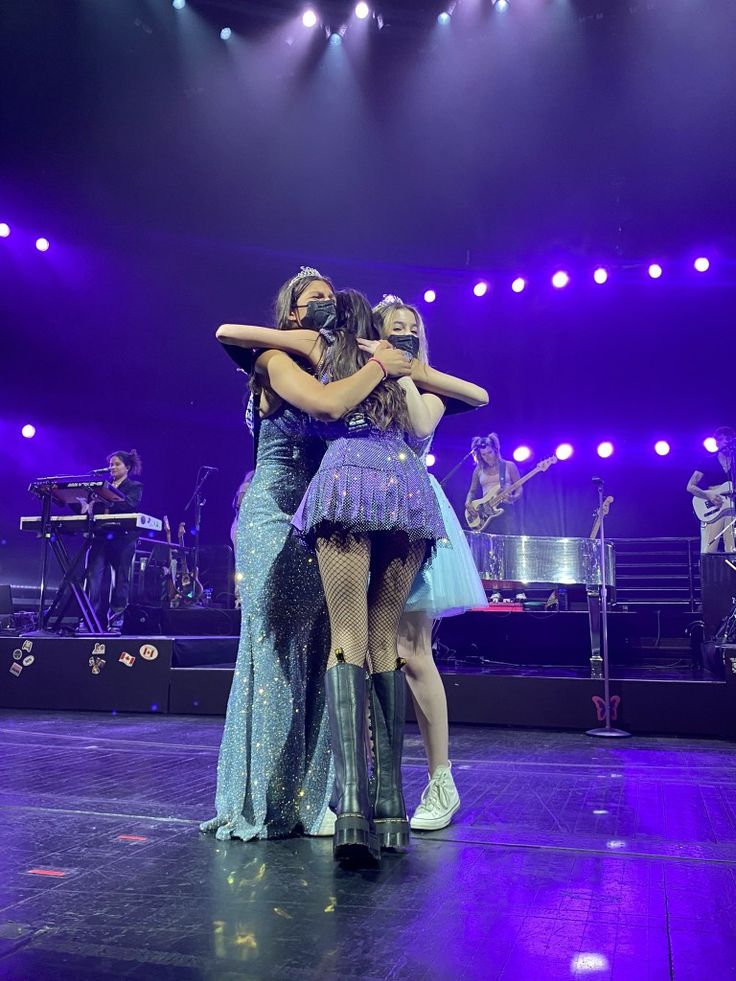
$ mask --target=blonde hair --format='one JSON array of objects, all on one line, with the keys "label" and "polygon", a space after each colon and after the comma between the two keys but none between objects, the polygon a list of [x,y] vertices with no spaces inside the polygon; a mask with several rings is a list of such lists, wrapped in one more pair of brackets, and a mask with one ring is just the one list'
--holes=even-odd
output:
[{"label": "blonde hair", "polygon": [[373,308],[373,313],[376,320],[376,325],[382,338],[387,339],[391,336],[391,327],[397,313],[402,310],[407,310],[415,317],[418,329],[419,348],[417,359],[425,364],[429,364],[428,346],[425,327],[421,314],[417,308],[396,298],[392,300],[383,300]]}]

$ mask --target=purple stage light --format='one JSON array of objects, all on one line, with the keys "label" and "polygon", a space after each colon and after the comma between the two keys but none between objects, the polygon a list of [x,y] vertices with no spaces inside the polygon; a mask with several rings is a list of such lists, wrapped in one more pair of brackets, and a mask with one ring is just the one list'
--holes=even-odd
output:
[{"label": "purple stage light", "polygon": [[310,28],[316,26],[318,20],[315,11],[310,8],[306,10],[303,14],[302,18],[302,22],[305,27]]},{"label": "purple stage light", "polygon": [[7,238],[10,234],[10,228],[8,224],[3,222],[4,223],[0,223],[0,238]]},{"label": "purple stage light", "polygon": [[531,457],[531,449],[524,445],[523,445],[516,448],[513,452],[513,459],[517,462],[524,462]]},{"label": "purple stage light", "polygon": [[569,281],[569,276],[567,272],[563,270],[558,270],[552,277],[551,283],[555,288],[560,289],[568,285]]},{"label": "purple stage light", "polygon": [[521,277],[516,277],[518,278],[514,279],[511,285],[512,291],[516,293],[521,293],[525,289],[527,284],[525,279]]},{"label": "purple stage light", "polygon": [[437,17],[437,23],[443,26],[449,24],[451,20],[451,14],[447,11],[442,11]]},{"label": "purple stage light", "polygon": [[609,277],[608,271],[603,267],[599,267],[594,270],[593,277],[595,283],[601,285],[606,283]]},{"label": "purple stage light", "polygon": [[476,297],[482,297],[487,293],[488,289],[488,285],[485,281],[480,281],[473,286],[473,292]]},{"label": "purple stage light", "polygon": [[364,19],[368,17],[370,12],[370,8],[366,2],[360,2],[356,4],[355,10],[355,14],[358,19]]},{"label": "purple stage light", "polygon": [[614,445],[609,441],[604,441],[599,444],[597,448],[597,452],[599,456],[604,459],[608,458],[612,456],[614,451]]},{"label": "purple stage light", "polygon": [[45,252],[49,250],[50,245],[49,241],[45,238],[41,237],[36,240],[35,246],[37,250],[41,252]]},{"label": "purple stage light", "polygon": [[229,40],[232,35],[232,31],[230,27],[224,27],[220,32],[220,38],[225,41]]},{"label": "purple stage light", "polygon": [[428,468],[433,466],[436,461],[436,456],[432,453],[428,453],[426,456],[426,465]]},{"label": "purple stage light", "polygon": [[436,299],[436,293],[434,289],[429,289],[424,292],[424,301],[427,303],[433,303]]},{"label": "purple stage light", "polygon": [[651,263],[648,268],[648,275],[653,279],[658,279],[663,275],[663,270],[661,266],[657,263]]},{"label": "purple stage light", "polygon": [[339,32],[334,32],[330,34],[329,41],[330,46],[340,46],[342,43],[342,38]]},{"label": "purple stage light", "polygon": [[710,267],[710,260],[706,257],[702,256],[697,258],[696,258],[693,264],[696,271],[702,273],[707,271]]},{"label": "purple stage light", "polygon": [[573,454],[573,446],[569,443],[562,443],[555,449],[555,455],[559,461],[564,461],[570,459]]},{"label": "purple stage light", "polygon": [[496,0],[495,4],[495,8],[499,11],[503,12],[507,10],[509,6],[508,0]]},{"label": "purple stage light", "polygon": [[36,434],[36,428],[31,424],[25,424],[21,430],[21,434],[24,438],[29,439],[33,438]]},{"label": "purple stage light", "polygon": [[669,443],[665,440],[658,440],[654,446],[655,453],[660,456],[665,456],[669,454],[671,448]]},{"label": "purple stage light", "polygon": [[718,449],[716,441],[714,437],[710,436],[703,441],[703,445],[706,450],[710,453],[716,453]]},{"label": "purple stage light", "polygon": [[174,9],[181,10],[186,6],[186,0],[172,0],[172,6]]}]

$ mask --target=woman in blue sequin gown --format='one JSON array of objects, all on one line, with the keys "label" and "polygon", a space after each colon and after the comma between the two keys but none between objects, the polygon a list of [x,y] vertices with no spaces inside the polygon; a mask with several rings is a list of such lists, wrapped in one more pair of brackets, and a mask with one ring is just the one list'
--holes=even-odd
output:
[{"label": "woman in blue sequin gown", "polygon": [[[324,694],[324,675],[329,647],[329,630],[323,590],[316,562],[291,533],[290,521],[324,453],[324,442],[316,433],[311,417],[336,420],[366,397],[384,376],[376,362],[364,366],[350,378],[323,386],[282,352],[268,351],[258,359],[256,393],[261,409],[256,470],[239,513],[235,566],[241,580],[241,635],[217,768],[216,817],[200,825],[203,832],[215,832],[219,839],[279,838],[302,830],[308,834],[323,833],[333,781]],[[301,327],[309,304],[332,298],[332,285],[312,269],[285,283],[276,302],[279,328]],[[404,374],[408,369],[400,352],[386,352],[393,372]]]}]

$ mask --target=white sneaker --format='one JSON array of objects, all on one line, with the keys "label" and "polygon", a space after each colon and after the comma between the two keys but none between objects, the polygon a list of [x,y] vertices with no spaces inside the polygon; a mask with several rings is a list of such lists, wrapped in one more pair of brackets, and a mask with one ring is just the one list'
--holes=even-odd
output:
[{"label": "white sneaker", "polygon": [[335,813],[328,807],[320,825],[315,831],[307,835],[314,837],[330,837],[334,834],[336,819]]},{"label": "white sneaker", "polygon": [[453,816],[460,806],[460,798],[452,776],[450,763],[447,767],[443,766],[437,767],[422,795],[421,800],[411,819],[410,824],[411,829],[426,831],[443,829],[449,825]]}]

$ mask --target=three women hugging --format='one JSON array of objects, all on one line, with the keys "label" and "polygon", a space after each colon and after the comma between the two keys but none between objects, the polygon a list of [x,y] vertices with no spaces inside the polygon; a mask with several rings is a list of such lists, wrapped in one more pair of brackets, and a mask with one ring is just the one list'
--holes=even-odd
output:
[{"label": "three women hugging", "polygon": [[[257,447],[255,471],[239,512],[235,557],[241,593],[241,636],[218,763],[215,817],[200,827],[221,839],[278,838],[298,833],[333,836],[335,860],[358,865],[380,861],[381,850],[407,846],[410,830],[435,830],[447,826],[460,804],[449,761],[447,703],[431,649],[432,621],[486,602],[483,589],[457,518],[437,482],[426,471],[425,456],[449,398],[480,407],[489,401],[485,389],[434,369],[428,364],[426,333],[418,309],[388,295],[374,310],[356,290],[339,291],[315,269],[304,267],[278,291],[274,328],[227,324],[218,329],[217,338],[232,349],[262,349],[252,366],[250,416]],[[407,681],[412,696],[428,760],[429,780],[410,822],[407,818],[401,775]]]}]

